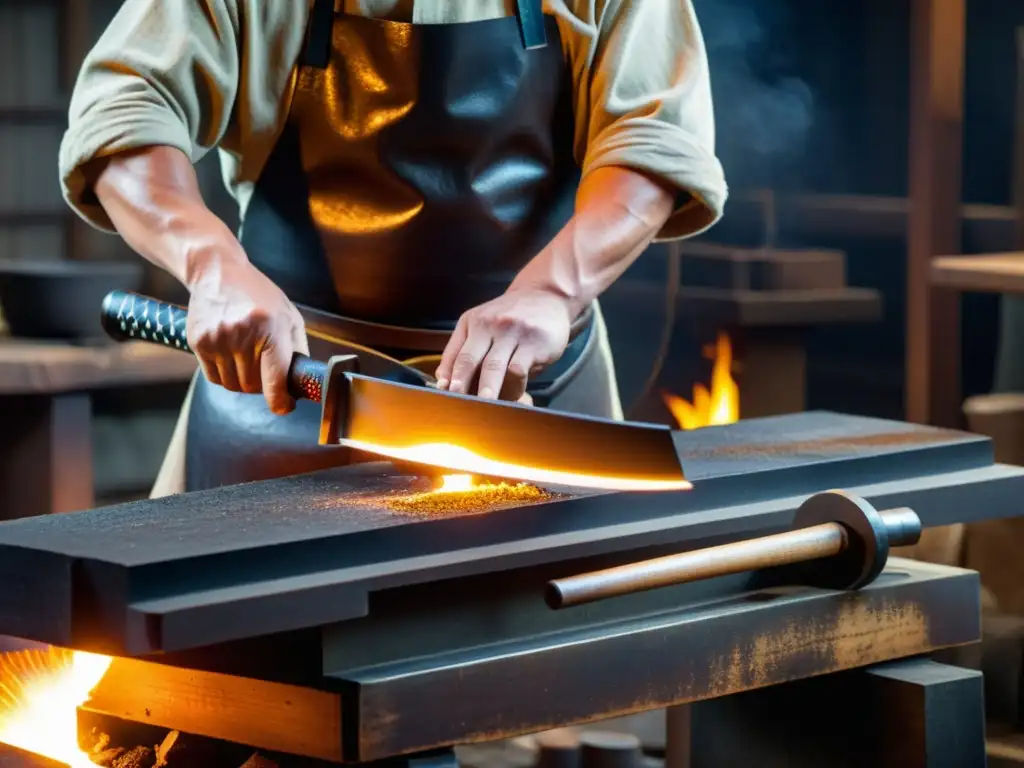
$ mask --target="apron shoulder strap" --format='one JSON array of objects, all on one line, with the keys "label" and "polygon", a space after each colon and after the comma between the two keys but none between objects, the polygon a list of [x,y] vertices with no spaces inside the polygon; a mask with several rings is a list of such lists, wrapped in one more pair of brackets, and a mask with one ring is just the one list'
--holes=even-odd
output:
[{"label": "apron shoulder strap", "polygon": [[[306,42],[301,63],[302,65],[318,69],[324,69],[329,65],[334,18],[335,0],[313,0],[306,32]],[[547,42],[542,0],[516,0],[516,15],[522,42],[526,50],[545,47]]]},{"label": "apron shoulder strap", "polygon": [[335,0],[313,0],[307,25],[305,46],[299,65],[320,69],[326,69],[330,62],[335,6]]},{"label": "apron shoulder strap", "polygon": [[516,14],[522,41],[526,50],[545,47],[547,43],[542,0],[516,0]]}]

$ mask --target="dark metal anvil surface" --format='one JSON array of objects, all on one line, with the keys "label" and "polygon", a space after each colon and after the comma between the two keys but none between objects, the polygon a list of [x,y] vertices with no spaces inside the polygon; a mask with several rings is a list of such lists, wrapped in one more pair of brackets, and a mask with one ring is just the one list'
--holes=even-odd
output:
[{"label": "dark metal anvil surface", "polygon": [[771,572],[741,574],[620,597],[566,610],[549,610],[542,597],[547,580],[787,528],[802,500],[834,487],[860,495],[880,509],[908,505],[929,526],[1015,515],[1024,491],[1024,469],[995,465],[987,437],[821,412],[745,421],[676,437],[693,490],[668,494],[592,493],[564,489],[541,503],[424,516],[389,506],[389,495],[425,489],[425,481],[383,465],[365,465],[103,509],[0,523],[0,633],[119,656],[87,707],[98,712],[332,762],[360,762],[720,696],[976,641],[980,635],[978,579],[974,572],[896,560],[865,590],[845,592],[773,583]]},{"label": "dark metal anvil surface", "polygon": [[839,488],[859,494],[878,507],[911,506],[928,526],[1015,515],[1024,492],[1024,469],[994,464],[988,438],[902,423],[826,413],[803,413],[678,434],[678,448],[695,487],[687,492],[637,494],[564,491],[544,503],[431,517],[397,510],[386,504],[387,495],[424,488],[422,478],[398,474],[389,464],[359,465],[288,478],[56,516],[0,523],[0,633],[71,647],[129,656],[181,650],[222,642],[325,625],[368,615],[370,596],[388,589],[601,557],[636,559],[651,548],[685,549],[787,527],[801,501],[817,491]]}]

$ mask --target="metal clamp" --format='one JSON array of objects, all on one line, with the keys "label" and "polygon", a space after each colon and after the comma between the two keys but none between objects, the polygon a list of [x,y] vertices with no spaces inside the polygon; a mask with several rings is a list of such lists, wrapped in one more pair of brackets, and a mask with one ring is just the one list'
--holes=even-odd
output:
[{"label": "metal clamp", "polygon": [[901,508],[879,512],[867,501],[842,491],[828,491],[811,496],[797,511],[791,531],[625,565],[548,582],[545,598],[550,608],[557,609],[642,591],[770,567],[807,563],[809,567],[803,572],[804,583],[835,589],[858,589],[872,582],[885,567],[891,546],[904,546],[916,543],[921,536],[921,520],[911,509]]}]

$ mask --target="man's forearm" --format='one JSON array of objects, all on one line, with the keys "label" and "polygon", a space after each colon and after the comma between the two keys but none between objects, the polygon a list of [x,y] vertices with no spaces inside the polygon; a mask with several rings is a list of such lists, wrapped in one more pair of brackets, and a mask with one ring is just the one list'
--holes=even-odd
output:
[{"label": "man's forearm", "polygon": [[245,260],[245,253],[229,228],[208,209],[203,200],[196,175],[189,158],[177,149],[166,147],[153,147],[101,160],[102,167],[95,169],[95,189],[97,196],[119,233],[132,248],[146,259],[169,272],[186,286],[192,285],[198,273],[208,268],[217,259]]},{"label": "man's forearm", "polygon": [[580,187],[574,215],[549,245],[522,270],[513,282],[510,290],[527,287],[548,290],[566,299],[574,317],[613,283],[647,247],[671,215],[674,205],[673,195],[666,187],[642,174],[623,168],[608,167],[598,169],[587,175]]}]

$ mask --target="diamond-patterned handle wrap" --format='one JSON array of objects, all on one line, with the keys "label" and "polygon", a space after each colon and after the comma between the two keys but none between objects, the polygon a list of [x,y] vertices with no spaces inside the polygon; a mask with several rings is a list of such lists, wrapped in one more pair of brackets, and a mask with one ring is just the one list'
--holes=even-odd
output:
[{"label": "diamond-patterned handle wrap", "polygon": [[186,337],[187,309],[178,305],[170,304],[148,297],[122,291],[113,291],[107,295],[103,303],[101,319],[102,326],[107,335],[117,341],[140,340],[163,345],[185,351],[191,351]]},{"label": "diamond-patterned handle wrap", "polygon": [[[148,297],[123,291],[113,291],[105,297],[102,308],[101,323],[106,334],[115,341],[144,341],[188,352],[192,352],[187,340],[187,308]],[[326,371],[326,364],[297,353],[293,358],[289,372],[289,393],[295,398],[321,402]]]}]

